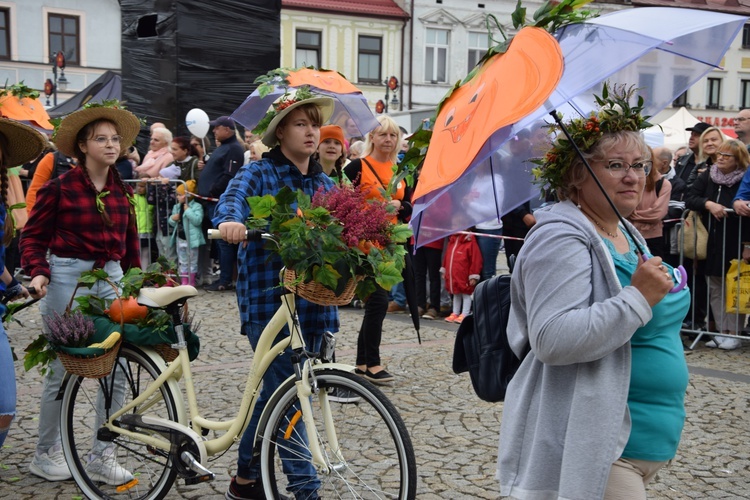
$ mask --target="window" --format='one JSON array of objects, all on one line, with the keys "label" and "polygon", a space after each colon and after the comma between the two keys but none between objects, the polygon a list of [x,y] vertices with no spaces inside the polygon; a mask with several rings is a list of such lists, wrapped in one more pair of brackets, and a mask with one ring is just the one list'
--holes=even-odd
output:
[{"label": "window", "polygon": [[378,37],[361,35],[359,39],[358,68],[358,82],[365,82],[380,83],[381,79],[382,38]]},{"label": "window", "polygon": [[59,14],[49,14],[49,53],[51,57],[61,50],[65,56],[66,64],[80,64],[79,54],[80,46],[79,17]]},{"label": "window", "polygon": [[750,48],[750,24],[746,24],[743,26],[742,37],[742,48]]},{"label": "window", "polygon": [[750,108],[750,80],[741,80],[741,88],[740,109]]},{"label": "window", "polygon": [[297,67],[308,66],[320,67],[321,41],[321,33],[313,31],[297,30],[296,35],[296,43],[295,64]]},{"label": "window", "polygon": [[687,105],[687,89],[689,85],[689,80],[687,76],[683,75],[675,75],[673,78],[673,94],[679,96],[673,101],[672,106],[675,107],[682,107]]},{"label": "window", "polygon": [[10,59],[10,44],[9,21],[10,17],[8,8],[0,9],[0,59],[6,60]]},{"label": "window", "polygon": [[708,93],[706,109],[720,109],[721,85],[721,78],[708,78]]},{"label": "window", "polygon": [[655,84],[655,75],[651,73],[639,73],[638,90],[639,95],[643,97],[647,102],[652,95]]},{"label": "window", "polygon": [[468,71],[470,72],[487,51],[489,47],[488,37],[486,33],[469,32],[468,49]]},{"label": "window", "polygon": [[447,72],[448,62],[447,60],[450,31],[439,29],[428,29],[426,31],[425,75],[425,81],[435,83],[441,82],[443,83],[447,82]]}]

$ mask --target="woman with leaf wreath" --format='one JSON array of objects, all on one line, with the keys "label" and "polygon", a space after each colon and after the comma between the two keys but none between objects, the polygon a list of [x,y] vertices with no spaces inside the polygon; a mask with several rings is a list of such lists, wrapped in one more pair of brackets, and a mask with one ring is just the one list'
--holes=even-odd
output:
[{"label": "woman with leaf wreath", "polygon": [[[561,133],[533,173],[557,192],[561,202],[536,212],[538,222],[529,232],[517,259],[511,286],[511,309],[506,332],[512,349],[523,361],[507,388],[500,432],[498,471],[502,495],[520,499],[560,498],[581,499],[646,499],[646,485],[676,454],[685,418],[684,398],[689,378],[680,335],[681,322],[691,300],[687,289],[668,294],[675,285],[674,270],[659,257],[641,258],[647,243],[631,223],[619,218],[608,199],[625,219],[638,207],[653,160],[640,131],[650,125],[640,114],[642,104],[631,108],[627,91],[609,92],[606,86],[599,101],[599,113],[573,120],[567,127],[582,156]],[[592,167],[590,174],[582,158]]]},{"label": "woman with leaf wreath", "polygon": [[[33,160],[41,154],[46,144],[46,139],[32,128],[12,120],[0,118],[0,195],[2,199],[0,206],[0,256],[0,267],[3,271],[0,277],[0,293],[3,299],[29,295],[27,290],[17,281],[5,267],[5,247],[13,239],[15,231],[13,217],[9,215],[8,194],[8,168],[18,166]],[[16,404],[16,386],[13,357],[7,335],[0,321],[0,439],[0,448],[2,447],[15,414]],[[6,312],[5,304],[0,304],[0,316]]]},{"label": "woman with leaf wreath", "polygon": [[[56,131],[55,142],[62,153],[77,159],[78,166],[44,185],[38,192],[35,206],[31,212],[20,242],[23,268],[31,278],[31,284],[43,298],[40,309],[43,319],[64,313],[74,292],[78,295],[93,295],[107,299],[114,298],[115,292],[107,283],[101,282],[90,288],[75,288],[82,272],[101,268],[117,283],[126,269],[140,266],[139,236],[137,231],[132,189],[124,183],[114,165],[122,153],[132,144],[140,130],[140,122],[135,115],[119,107],[92,105],[66,116]],[[65,371],[58,359],[52,361],[45,375],[39,418],[39,438],[30,468],[32,473],[50,481],[67,480],[71,475],[61,449],[60,421],[61,401],[56,398]],[[91,478],[108,484],[119,485],[133,479],[133,475],[118,465],[107,443],[95,440],[87,467]],[[119,386],[114,383],[116,400]]]}]

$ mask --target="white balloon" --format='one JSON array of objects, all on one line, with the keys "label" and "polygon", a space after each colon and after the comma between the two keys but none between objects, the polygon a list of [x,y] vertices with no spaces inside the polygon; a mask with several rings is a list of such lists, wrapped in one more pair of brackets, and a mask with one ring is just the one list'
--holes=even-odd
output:
[{"label": "white balloon", "polygon": [[191,133],[197,137],[203,139],[207,134],[209,130],[209,118],[206,112],[199,108],[193,108],[186,114],[186,126]]}]

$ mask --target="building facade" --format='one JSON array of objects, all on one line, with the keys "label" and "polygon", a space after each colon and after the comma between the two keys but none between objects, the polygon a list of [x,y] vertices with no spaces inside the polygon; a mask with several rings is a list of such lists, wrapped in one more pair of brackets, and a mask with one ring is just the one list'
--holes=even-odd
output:
[{"label": "building facade", "polygon": [[[57,68],[57,80],[68,80],[67,90],[63,91],[58,81],[58,101],[61,102],[87,86],[107,70],[119,71],[121,67],[121,48],[120,37],[121,29],[120,6],[118,0],[101,0],[84,2],[71,0],[20,0],[16,1],[0,0],[0,87],[22,81],[28,86],[43,92],[46,80],[55,81],[53,67],[58,51],[65,55],[65,68]],[[50,105],[54,104],[54,95],[50,95]]]}]

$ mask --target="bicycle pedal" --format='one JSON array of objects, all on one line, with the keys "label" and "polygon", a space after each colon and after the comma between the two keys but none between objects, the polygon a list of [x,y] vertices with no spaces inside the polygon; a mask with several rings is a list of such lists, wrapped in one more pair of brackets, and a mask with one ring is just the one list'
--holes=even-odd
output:
[{"label": "bicycle pedal", "polygon": [[185,478],[185,485],[193,485],[211,481],[215,480],[215,476],[212,472],[210,474],[198,476],[189,477]]},{"label": "bicycle pedal", "polygon": [[195,473],[195,475],[190,475],[185,477],[185,485],[191,485],[211,481],[215,478],[214,474],[203,466],[192,454],[184,450],[180,455],[180,457],[185,466],[191,471]]}]

